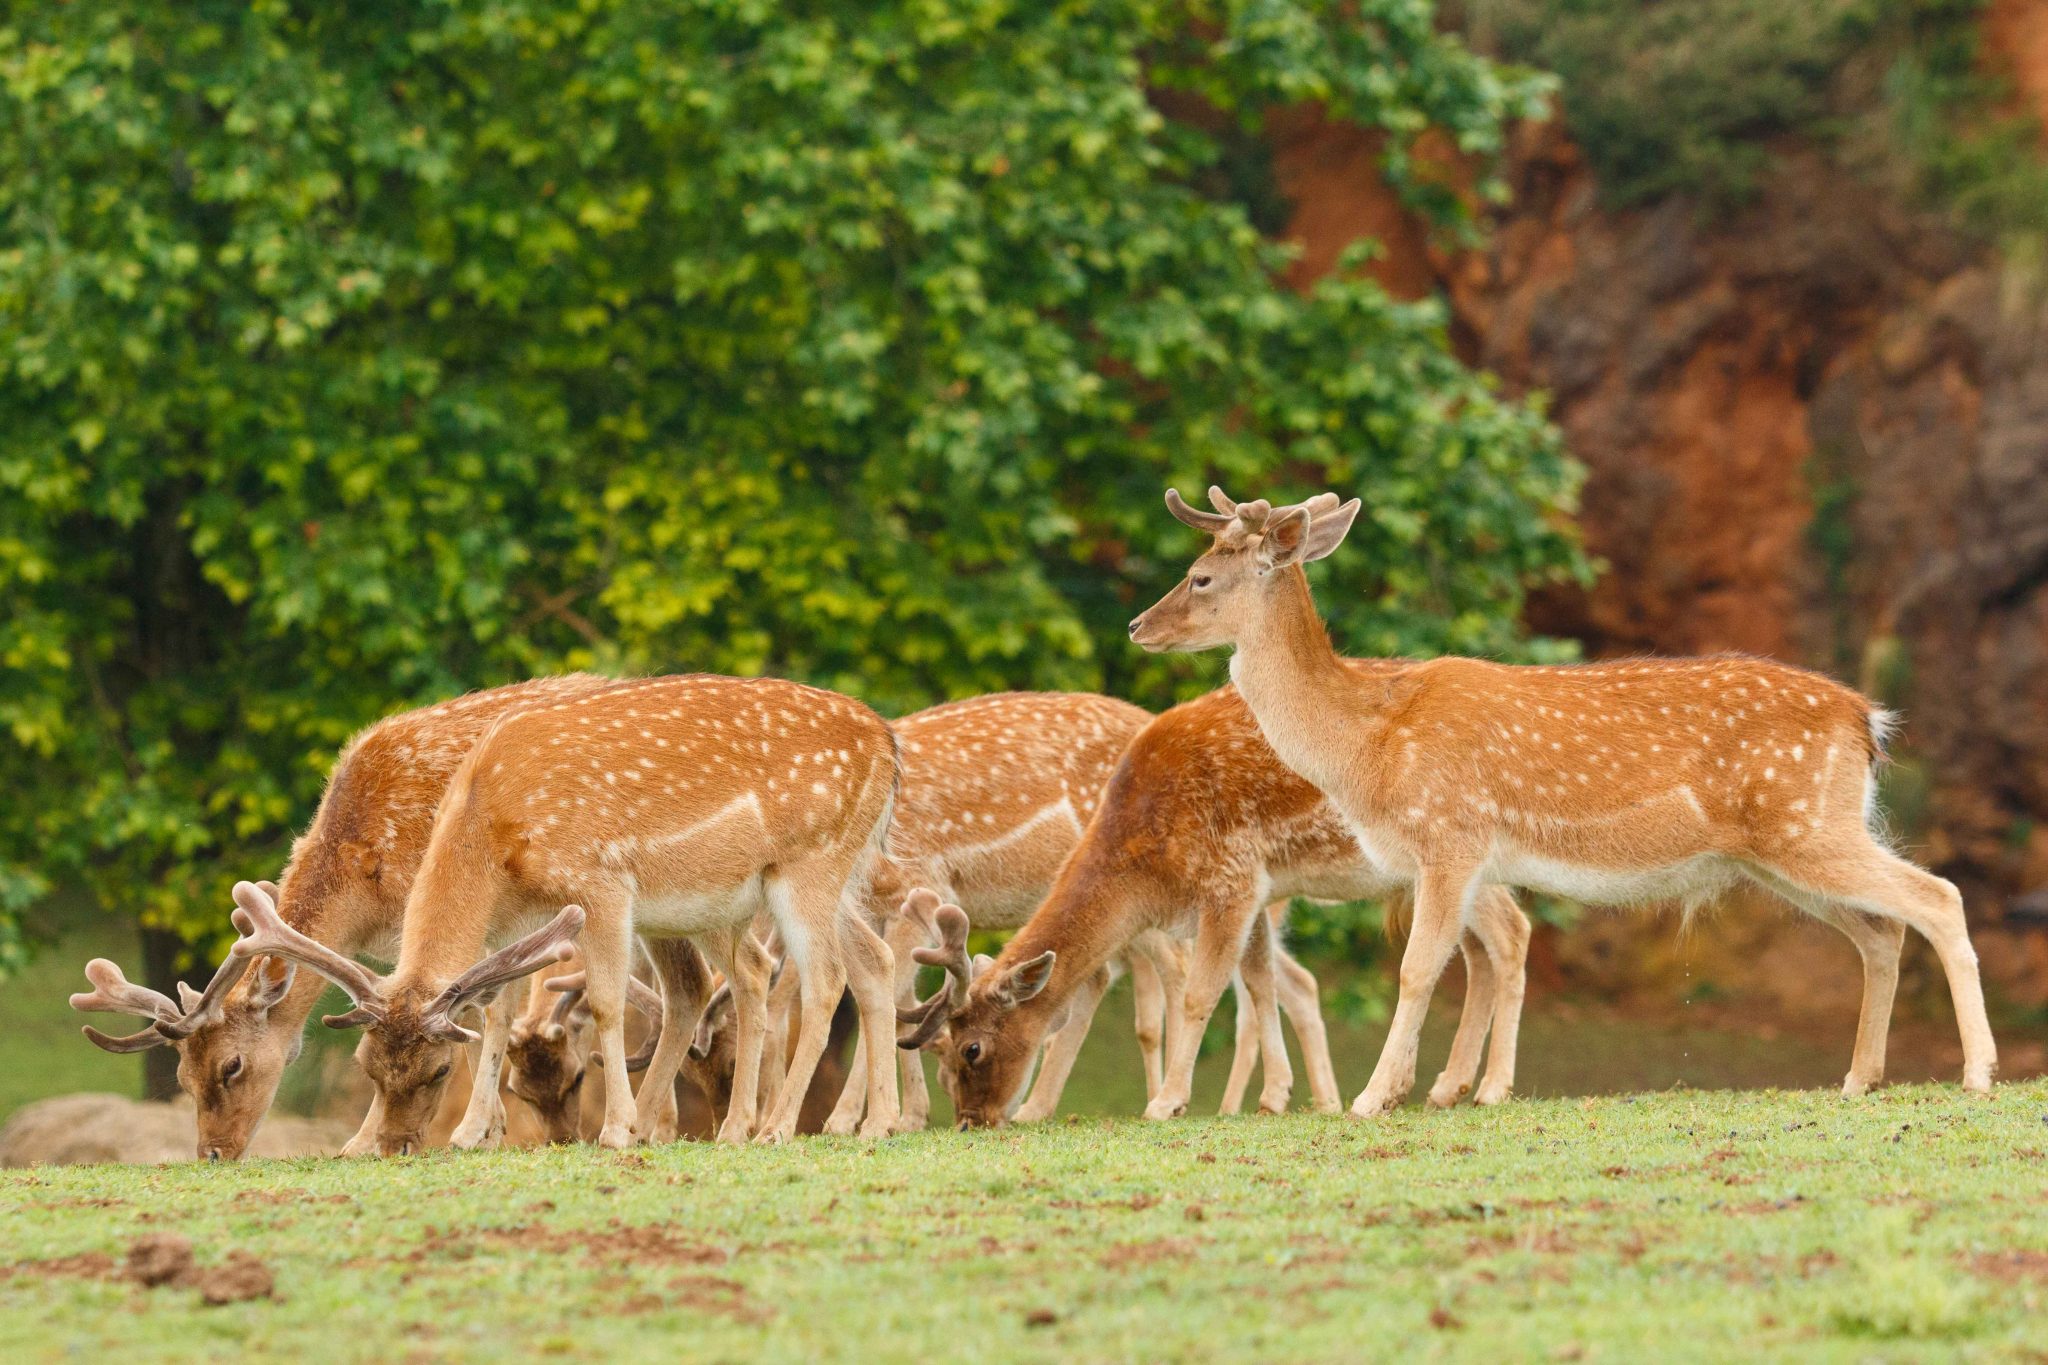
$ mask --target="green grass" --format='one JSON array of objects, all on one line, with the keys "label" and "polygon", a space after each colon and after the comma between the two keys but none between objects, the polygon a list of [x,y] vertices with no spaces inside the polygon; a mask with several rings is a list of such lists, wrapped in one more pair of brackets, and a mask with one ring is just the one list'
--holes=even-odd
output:
[{"label": "green grass", "polygon": [[[1089,1119],[997,1133],[934,1132],[884,1143],[808,1138],[776,1151],[683,1145],[622,1155],[581,1148],[354,1162],[307,1160],[224,1167],[80,1168],[0,1174],[0,1220],[13,1270],[0,1279],[0,1359],[199,1358],[232,1350],[275,1358],[384,1360],[553,1355],[574,1359],[1022,1358],[1119,1360],[1436,1358],[1465,1359],[2010,1359],[2048,1343],[2048,1082],[2020,1082],[1976,1101],[1949,1085],[1900,1087],[1854,1103],[1820,1092],[1678,1092],[1625,1098],[1519,1101],[1498,1111],[1405,1112],[1373,1125],[1312,1116],[1171,1122]],[[280,1299],[206,1309],[191,1288],[144,1289],[112,1277],[38,1269],[35,1263],[99,1251],[118,1260],[134,1237],[171,1230],[192,1237],[202,1263],[242,1250],[274,1269]]]},{"label": "green grass", "polygon": [[132,922],[126,925],[104,918],[94,918],[74,926],[56,946],[43,950],[0,987],[0,1122],[23,1104],[53,1095],[84,1089],[139,1095],[143,1067],[139,1055],[120,1056],[99,1051],[80,1036],[79,1025],[90,1022],[109,1032],[124,1034],[141,1027],[141,1021],[118,1015],[82,1015],[68,1007],[68,995],[90,988],[82,973],[85,962],[98,955],[120,961],[139,979],[140,955]]}]

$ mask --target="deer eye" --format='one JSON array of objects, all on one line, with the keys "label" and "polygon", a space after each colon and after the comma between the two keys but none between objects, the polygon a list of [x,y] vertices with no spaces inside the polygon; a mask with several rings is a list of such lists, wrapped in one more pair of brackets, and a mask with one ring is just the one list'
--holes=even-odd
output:
[{"label": "deer eye", "polygon": [[221,1068],[220,1073],[221,1084],[226,1085],[232,1083],[242,1072],[244,1067],[243,1058],[238,1055],[230,1058]]},{"label": "deer eye", "polygon": [[452,1063],[444,1063],[435,1071],[430,1079],[430,1083],[442,1081],[449,1075]]},{"label": "deer eye", "polygon": [[970,1041],[963,1046],[962,1053],[963,1061],[969,1064],[973,1064],[979,1061],[982,1050],[980,1043],[976,1041]]},{"label": "deer eye", "polygon": [[1190,580],[1192,588],[1197,591],[1206,590],[1212,583],[1211,577],[1207,575],[1193,575]]}]

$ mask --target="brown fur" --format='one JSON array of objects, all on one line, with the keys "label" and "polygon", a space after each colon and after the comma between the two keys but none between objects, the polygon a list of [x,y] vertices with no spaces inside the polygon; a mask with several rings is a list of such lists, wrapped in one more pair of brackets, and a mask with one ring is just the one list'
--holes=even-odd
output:
[{"label": "brown fur", "polygon": [[1358,508],[1326,495],[1295,509],[1245,503],[1226,518],[1193,513],[1169,497],[1174,514],[1215,536],[1182,583],[1132,624],[1132,638],[1152,650],[1236,646],[1231,675],[1280,759],[1327,794],[1379,860],[1417,885],[1413,929],[1403,955],[1401,1000],[1380,1065],[1352,1112],[1371,1115],[1397,1103],[1412,1082],[1415,1044],[1429,995],[1480,884],[1505,881],[1601,904],[1711,896],[1739,877],[1751,877],[1846,931],[1865,956],[1865,1006],[1846,1090],[1857,1094],[1880,1078],[1902,923],[1927,934],[1946,967],[1964,1042],[1966,1088],[1987,1089],[1996,1059],[1959,897],[1952,886],[1899,859],[1872,836],[1872,763],[1889,720],[1856,692],[1806,671],[1755,658],[1637,660],[1563,667],[1516,667],[1449,657],[1385,673],[1360,674],[1335,655],[1300,566],[1335,551]]}]

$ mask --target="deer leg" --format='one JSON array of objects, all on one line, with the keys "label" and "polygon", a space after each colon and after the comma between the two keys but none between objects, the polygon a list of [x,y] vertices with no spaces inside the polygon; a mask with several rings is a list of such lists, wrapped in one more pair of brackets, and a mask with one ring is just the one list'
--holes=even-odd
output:
[{"label": "deer leg", "polygon": [[838,909],[843,877],[836,886],[816,863],[780,869],[767,883],[768,904],[786,948],[785,975],[797,975],[801,1011],[796,1039],[778,1097],[756,1140],[776,1144],[793,1137],[804,1097],[826,1045],[831,1019],[847,981],[838,934]]},{"label": "deer leg", "polygon": [[1169,1053],[1163,1090],[1146,1106],[1145,1117],[1164,1120],[1185,1113],[1190,1095],[1198,1047],[1221,994],[1239,967],[1252,917],[1261,913],[1255,897],[1244,896],[1213,904],[1200,913],[1179,1026]]},{"label": "deer leg", "polygon": [[1273,960],[1274,932],[1270,921],[1262,912],[1251,924],[1239,974],[1250,997],[1259,1034],[1261,1059],[1264,1078],[1260,1099],[1261,1114],[1285,1114],[1291,1098],[1293,1076],[1276,1001]]},{"label": "deer leg", "polygon": [[835,1106],[821,1130],[828,1135],[851,1135],[858,1125],[865,1108],[869,1083],[867,1072],[868,1041],[866,1031],[862,1029],[856,1036],[850,1065]]},{"label": "deer leg", "polygon": [[603,909],[586,901],[587,918],[577,947],[584,962],[587,1001],[606,1071],[605,1119],[597,1141],[604,1147],[619,1149],[633,1145],[636,1108],[626,1069],[625,1030],[627,983],[632,967],[633,939],[629,906],[622,900]]},{"label": "deer leg", "polygon": [[1349,1112],[1356,1118],[1370,1118],[1395,1108],[1413,1087],[1420,1032],[1432,992],[1460,937],[1468,905],[1475,891],[1477,867],[1468,861],[1425,865],[1417,882],[1412,927],[1400,968],[1399,1000],[1381,1056],[1366,1089],[1355,1100]]},{"label": "deer leg", "polygon": [[1164,1084],[1165,1058],[1170,1055],[1181,1025],[1182,1005],[1185,996],[1188,966],[1188,950],[1180,940],[1161,931],[1148,936],[1146,940],[1152,946],[1146,955],[1160,978],[1162,994],[1161,1007],[1161,1089]]},{"label": "deer leg", "polygon": [[1519,1028],[1526,989],[1526,963],[1531,934],[1530,922],[1506,887],[1483,887],[1474,897],[1474,932],[1482,943],[1496,984],[1492,1012],[1492,1035],[1485,1077],[1474,1098],[1478,1105],[1494,1105],[1505,1101],[1512,1095],[1517,1063]]},{"label": "deer leg", "polygon": [[[710,972],[699,950],[686,939],[648,939],[644,943],[662,987],[663,1003],[660,1038],[639,1086],[633,1132],[637,1141],[656,1142],[673,1140],[677,1130],[677,1108],[674,1083],[692,1038],[694,1029],[710,991]],[[618,1082],[622,1087],[631,1083],[621,1076]],[[613,1082],[608,1071],[607,1090]]]},{"label": "deer leg", "polygon": [[1341,1094],[1334,1070],[1325,1023],[1320,1011],[1319,986],[1314,974],[1291,955],[1283,943],[1277,941],[1274,964],[1276,989],[1281,1009],[1293,1027],[1308,1072],[1312,1106],[1317,1113],[1334,1114],[1342,1109]]},{"label": "deer leg", "polygon": [[1897,986],[1901,951],[1906,927],[1902,922],[1845,910],[1835,917],[1836,924],[1854,943],[1864,966],[1864,989],[1851,1067],[1843,1086],[1844,1096],[1862,1095],[1883,1082],[1887,1057],[1889,1028]]},{"label": "deer leg", "polygon": [[1491,1021],[1497,988],[1493,969],[1481,943],[1469,932],[1459,942],[1466,973],[1466,986],[1459,1024],[1445,1066],[1428,1094],[1428,1103],[1434,1107],[1453,1107],[1474,1089],[1483,1056],[1485,1039]]},{"label": "deer leg", "polygon": [[859,1041],[867,1046],[857,1051],[856,1072],[865,1070],[867,1083],[866,1116],[859,1129],[861,1137],[887,1137],[898,1131],[900,1116],[894,1041],[897,1037],[894,974],[891,950],[883,938],[872,929],[859,907],[843,905],[838,921],[839,940],[849,984],[860,1020]]},{"label": "deer leg", "polygon": [[723,966],[733,994],[734,1068],[726,1111],[715,1138],[720,1143],[744,1143],[753,1135],[760,1112],[769,1028],[771,966],[765,949],[746,926],[734,926],[720,947],[725,959]]},{"label": "deer leg", "polygon": [[1165,998],[1163,981],[1155,964],[1145,952],[1133,949],[1127,959],[1133,994],[1134,1030],[1145,1071],[1148,1101],[1158,1093],[1163,1079],[1163,1059],[1162,1052]]},{"label": "deer leg", "polygon": [[1230,985],[1234,1004],[1234,1048],[1232,1065],[1219,1109],[1219,1115],[1232,1116],[1240,1113],[1251,1074],[1259,1058],[1259,1031],[1253,1007],[1240,973],[1233,975]]},{"label": "deer leg", "polygon": [[1110,971],[1103,967],[1076,988],[1070,1001],[1066,1018],[1046,1042],[1038,1073],[1028,1096],[1015,1114],[1015,1122],[1041,1122],[1053,1116],[1100,1002],[1111,981]]},{"label": "deer leg", "polygon": [[474,1066],[471,1092],[464,1116],[450,1136],[450,1146],[460,1149],[491,1149],[501,1144],[508,1119],[499,1091],[501,1076],[515,1010],[509,990],[499,992],[485,1010],[485,1025]]},{"label": "deer leg", "polygon": [[[1964,1053],[1964,1090],[1988,1093],[1996,1063],[1996,1050],[1985,1010],[1976,954],[1970,941],[1960,894],[1952,884],[1911,864],[1870,840],[1854,852],[1822,861],[1773,869],[1801,889],[1809,891],[1844,909],[1901,921],[1924,936],[1935,950],[1947,977]],[[1872,966],[1866,956],[1866,1018],[1876,1004],[1868,998]],[[1879,970],[1890,970],[1880,957]]]}]

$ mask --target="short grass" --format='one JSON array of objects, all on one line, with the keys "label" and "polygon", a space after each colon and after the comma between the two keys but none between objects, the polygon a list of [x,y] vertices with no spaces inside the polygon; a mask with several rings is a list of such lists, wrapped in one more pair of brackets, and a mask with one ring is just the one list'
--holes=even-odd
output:
[{"label": "short grass", "polygon": [[[1523,1100],[1496,1111],[1405,1111],[1375,1124],[1312,1116],[1148,1123],[1094,1118],[991,1133],[933,1132],[883,1143],[807,1138],[777,1150],[681,1145],[617,1155],[587,1148],[157,1168],[81,1168],[0,1173],[0,1359],[255,1358],[394,1361],[406,1358],[1240,1360],[1469,1359],[2024,1359],[2048,1346],[2048,1083],[2032,1080],[1971,1100],[1951,1085],[1898,1087],[1854,1103],[1821,1091],[1681,1092],[1584,1100]],[[171,1230],[192,1238],[202,1263],[244,1251],[273,1268],[279,1297],[208,1309],[190,1288],[141,1289],[108,1269],[137,1237]]]}]

